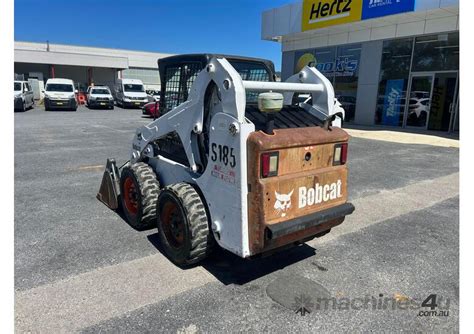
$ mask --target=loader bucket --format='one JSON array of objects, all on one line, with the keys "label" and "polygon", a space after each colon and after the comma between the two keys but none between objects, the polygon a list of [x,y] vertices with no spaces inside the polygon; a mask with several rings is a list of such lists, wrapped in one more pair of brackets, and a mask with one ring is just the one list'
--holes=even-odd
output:
[{"label": "loader bucket", "polygon": [[114,159],[107,159],[107,162],[99,191],[96,197],[107,206],[112,210],[116,210],[118,207],[118,197],[120,194],[119,178],[120,178],[119,170]]}]

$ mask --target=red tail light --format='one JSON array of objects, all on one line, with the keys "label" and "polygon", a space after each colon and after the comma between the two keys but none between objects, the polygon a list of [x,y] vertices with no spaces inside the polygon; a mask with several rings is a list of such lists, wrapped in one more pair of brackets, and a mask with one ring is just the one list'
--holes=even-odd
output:
[{"label": "red tail light", "polygon": [[347,143],[343,143],[341,146],[342,150],[341,155],[341,164],[346,164],[347,158],[348,145]]},{"label": "red tail light", "polygon": [[278,168],[279,152],[270,152],[268,153],[263,153],[261,156],[261,174],[262,178],[264,178],[278,175]]},{"label": "red tail light", "polygon": [[342,165],[346,164],[347,160],[347,156],[348,144],[346,143],[340,143],[342,144],[337,144],[334,146],[333,165]]}]

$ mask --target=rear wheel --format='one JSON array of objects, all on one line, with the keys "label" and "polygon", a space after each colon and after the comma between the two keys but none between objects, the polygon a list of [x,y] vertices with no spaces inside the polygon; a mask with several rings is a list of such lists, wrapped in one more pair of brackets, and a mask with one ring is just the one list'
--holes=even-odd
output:
[{"label": "rear wheel", "polygon": [[184,183],[179,183],[170,186],[161,191],[158,199],[157,206],[158,230],[161,243],[166,254],[176,264],[186,266],[197,262],[205,258],[211,251],[213,240],[209,230],[208,217],[204,204],[200,196],[197,192],[190,184]]},{"label": "rear wheel", "polygon": [[156,203],[160,188],[159,182],[152,168],[145,163],[141,162],[130,165],[123,168],[120,181],[121,199],[122,208],[127,220],[132,227],[139,230],[150,228],[156,226]]}]

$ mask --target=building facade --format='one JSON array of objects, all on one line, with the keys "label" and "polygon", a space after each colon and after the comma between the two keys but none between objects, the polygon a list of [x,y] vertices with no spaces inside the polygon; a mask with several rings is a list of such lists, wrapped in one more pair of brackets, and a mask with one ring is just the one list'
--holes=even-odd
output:
[{"label": "building facade", "polygon": [[282,80],[286,79],[306,65],[314,66],[333,83],[336,95],[346,110],[346,120],[355,124],[413,128],[424,130],[459,131],[459,105],[458,101],[459,71],[459,0],[305,0],[263,12],[262,17],[262,38],[282,43]]},{"label": "building facade", "polygon": [[67,45],[44,43],[20,42],[16,41],[14,47],[14,66],[15,76],[26,80],[34,78],[44,82],[50,78],[63,78],[72,79],[80,90],[84,91],[91,84],[102,84],[112,87],[117,79],[124,78],[141,79],[147,90],[160,90],[160,79],[158,70],[157,59],[172,55],[170,54],[114,49]]}]

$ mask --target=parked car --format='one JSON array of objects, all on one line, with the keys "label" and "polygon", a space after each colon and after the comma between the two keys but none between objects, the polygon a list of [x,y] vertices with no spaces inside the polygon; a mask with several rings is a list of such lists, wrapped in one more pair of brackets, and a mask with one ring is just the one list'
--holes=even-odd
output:
[{"label": "parked car", "polygon": [[142,109],[142,114],[145,115],[152,117],[157,118],[160,116],[159,109],[159,102],[157,101],[153,102],[150,102],[144,105]]},{"label": "parked car", "polygon": [[141,80],[135,79],[119,79],[114,88],[114,96],[116,103],[122,107],[131,107],[140,108],[149,102],[144,86]]},{"label": "parked car", "polygon": [[54,79],[49,79],[47,80],[44,92],[44,102],[45,110],[48,111],[54,109],[67,109],[75,111],[77,110],[78,103],[76,97],[77,90],[75,90],[73,81],[69,79],[56,78]]},{"label": "parked car", "polygon": [[426,91],[411,91],[410,96],[410,98],[422,99],[426,98],[430,98],[430,92]]},{"label": "parked car", "polygon": [[410,98],[409,103],[409,111],[407,121],[407,126],[425,126],[430,107],[430,98]]},{"label": "parked car", "polygon": [[151,101],[160,101],[160,92],[155,90],[148,90],[147,92],[148,96],[153,100]]},{"label": "parked car", "polygon": [[34,105],[34,96],[33,91],[30,85],[27,81],[14,81],[14,109],[25,112],[28,108],[32,108]]},{"label": "parked car", "polygon": [[356,102],[356,98],[352,96],[342,95],[341,95],[337,97],[337,99],[341,104],[343,108],[345,111],[345,120],[350,121],[348,120],[353,120],[355,115]]},{"label": "parked car", "polygon": [[88,88],[87,92],[86,101],[89,108],[101,107],[110,109],[114,109],[114,100],[110,90],[107,86],[93,86]]}]

